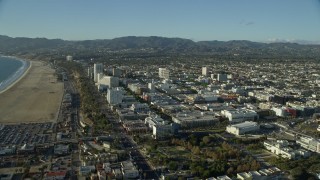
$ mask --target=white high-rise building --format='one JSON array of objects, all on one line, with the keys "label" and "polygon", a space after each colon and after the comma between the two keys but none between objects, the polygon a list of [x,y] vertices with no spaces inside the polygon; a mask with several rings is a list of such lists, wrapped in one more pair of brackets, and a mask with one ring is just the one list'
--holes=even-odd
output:
[{"label": "white high-rise building", "polygon": [[202,74],[203,76],[207,76],[208,74],[209,69],[206,67],[202,67]]},{"label": "white high-rise building", "polygon": [[112,88],[108,90],[107,95],[107,99],[108,103],[112,105],[119,104],[122,102],[124,91],[123,92],[122,88],[118,88],[118,87],[116,88]]},{"label": "white high-rise building", "polygon": [[88,76],[91,80],[93,77],[93,68],[91,65],[90,68],[89,66],[87,70]]},{"label": "white high-rise building", "polygon": [[101,82],[100,81],[104,76],[104,74],[102,73],[98,73],[97,76],[97,83]]},{"label": "white high-rise building", "polygon": [[66,58],[67,61],[72,61],[73,59],[74,58],[70,55],[66,56]]},{"label": "white high-rise building", "polygon": [[170,71],[166,68],[159,68],[159,77],[165,79],[169,79],[170,75]]},{"label": "white high-rise building", "polygon": [[154,83],[148,83],[148,88],[150,92],[154,92],[155,91],[155,87]]},{"label": "white high-rise building", "polygon": [[99,73],[103,73],[103,64],[99,63],[95,64],[94,65],[94,82],[98,82],[98,75]]},{"label": "white high-rise building", "polygon": [[119,85],[119,79],[118,77],[108,76],[104,76],[99,80],[98,84],[107,88],[109,88],[118,87]]}]

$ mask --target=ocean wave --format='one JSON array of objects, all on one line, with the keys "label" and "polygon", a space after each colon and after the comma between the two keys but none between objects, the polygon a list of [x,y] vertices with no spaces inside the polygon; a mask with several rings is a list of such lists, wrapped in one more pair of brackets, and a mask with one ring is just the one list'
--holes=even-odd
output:
[{"label": "ocean wave", "polygon": [[0,83],[0,92],[4,90],[19,79],[25,72],[29,67],[30,66],[30,62],[17,58],[11,57],[9,57],[16,60],[20,60],[18,61],[22,62],[22,66],[16,71],[15,71],[13,75],[12,75],[8,78],[5,80],[1,82]]}]

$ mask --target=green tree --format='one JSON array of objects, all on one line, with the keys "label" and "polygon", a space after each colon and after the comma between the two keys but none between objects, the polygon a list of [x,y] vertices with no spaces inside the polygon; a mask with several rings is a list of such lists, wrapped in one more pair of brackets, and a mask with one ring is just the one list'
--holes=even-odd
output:
[{"label": "green tree", "polygon": [[168,165],[169,170],[177,170],[178,166],[177,162],[174,161],[170,161]]},{"label": "green tree", "polygon": [[206,144],[204,145],[207,145],[211,142],[211,138],[209,136],[205,136],[202,138],[202,142]]}]

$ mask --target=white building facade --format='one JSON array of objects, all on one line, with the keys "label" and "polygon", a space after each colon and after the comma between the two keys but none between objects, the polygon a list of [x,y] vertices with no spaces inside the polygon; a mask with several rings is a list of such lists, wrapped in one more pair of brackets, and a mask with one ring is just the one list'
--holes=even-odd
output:
[{"label": "white building facade", "polygon": [[202,75],[204,76],[208,76],[208,67],[202,67]]},{"label": "white building facade", "polygon": [[99,63],[95,63],[94,66],[94,82],[98,82],[98,75],[99,73],[103,73],[103,64]]},{"label": "white building facade", "polygon": [[169,79],[170,77],[170,71],[166,68],[159,68],[159,78],[165,79]]},{"label": "white building facade", "polygon": [[226,131],[231,134],[238,135],[242,135],[248,132],[252,132],[257,131],[260,129],[260,125],[259,125],[255,122],[251,121],[247,121],[242,123],[232,125],[228,125],[226,128]]},{"label": "white building facade", "polygon": [[118,77],[108,76],[103,76],[98,82],[98,84],[104,88],[108,89],[112,88],[120,86],[119,85],[119,79]]},{"label": "white building facade", "polygon": [[259,118],[258,114],[254,110],[244,109],[237,109],[233,110],[222,110],[221,113],[223,115],[228,119],[230,123],[237,123],[242,122],[248,120],[255,120]]}]

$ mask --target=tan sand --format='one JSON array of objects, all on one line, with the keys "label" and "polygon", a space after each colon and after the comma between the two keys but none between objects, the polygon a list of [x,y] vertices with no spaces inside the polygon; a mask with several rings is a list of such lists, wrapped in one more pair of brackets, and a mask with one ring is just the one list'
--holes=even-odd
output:
[{"label": "tan sand", "polygon": [[32,65],[31,67],[24,77],[23,77],[15,84],[7,90],[0,94],[0,123],[8,124],[15,123],[47,122],[56,122],[57,117],[60,106],[62,99],[64,88],[62,82],[58,82],[53,69],[41,62],[36,61],[32,61]]}]

